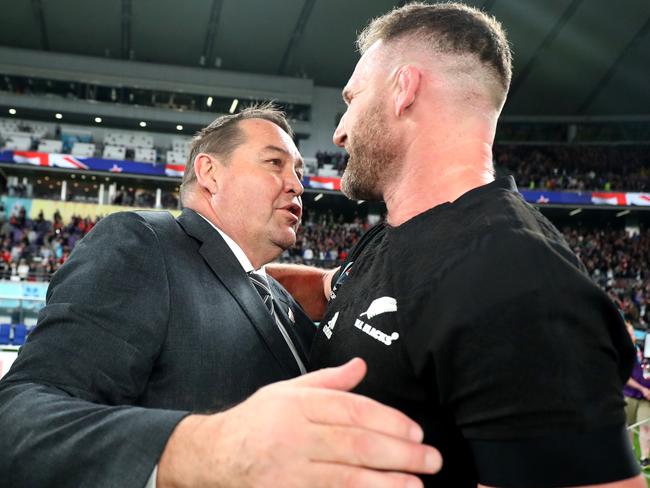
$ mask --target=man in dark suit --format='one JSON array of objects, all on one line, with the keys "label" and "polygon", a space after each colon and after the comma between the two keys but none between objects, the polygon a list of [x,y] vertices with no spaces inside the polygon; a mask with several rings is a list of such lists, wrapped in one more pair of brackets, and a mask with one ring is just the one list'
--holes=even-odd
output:
[{"label": "man in dark suit", "polygon": [[341,486],[351,479],[360,486],[403,486],[412,476],[382,471],[432,471],[440,463],[434,450],[420,444],[421,430],[402,414],[347,392],[364,376],[365,364],[358,360],[342,367],[286,381],[306,371],[307,351],[316,327],[278,283],[265,277],[263,266],[294,243],[301,214],[302,162],[283,114],[269,108],[258,108],[218,119],[195,136],[182,189],[183,212],[177,220],[164,212],[124,212],[104,218],[76,247],[68,262],[54,275],[39,323],[0,386],[0,469],[2,486],[111,487],[180,486]]}]

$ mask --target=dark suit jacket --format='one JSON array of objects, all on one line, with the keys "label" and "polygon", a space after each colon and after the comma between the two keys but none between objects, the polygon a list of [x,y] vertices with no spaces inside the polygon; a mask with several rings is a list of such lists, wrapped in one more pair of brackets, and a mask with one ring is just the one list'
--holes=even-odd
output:
[{"label": "dark suit jacket", "polygon": [[[69,487],[143,487],[158,459],[173,428],[189,412],[211,412],[231,407],[268,383],[297,376],[300,371],[283,337],[242,268],[220,235],[198,214],[187,208],[177,220],[165,212],[128,212],[111,215],[101,221],[75,248],[68,261],[53,277],[38,324],[8,374],[0,383],[0,486]],[[280,316],[305,363],[315,327],[286,291],[270,278]],[[295,324],[286,316],[289,306],[293,312]]]}]

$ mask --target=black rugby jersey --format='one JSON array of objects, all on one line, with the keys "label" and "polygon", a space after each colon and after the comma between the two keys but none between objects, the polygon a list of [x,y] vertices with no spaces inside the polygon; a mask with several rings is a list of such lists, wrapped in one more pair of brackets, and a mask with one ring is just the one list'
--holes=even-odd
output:
[{"label": "black rugby jersey", "polygon": [[622,388],[630,373],[634,351],[617,311],[604,292],[592,283],[583,266],[552,224],[518,195],[512,178],[505,178],[466,193],[454,202],[439,205],[394,228],[382,223],[371,229],[356,246],[333,281],[333,295],[312,348],[311,365],[313,369],[341,364],[358,355],[368,362],[368,375],[355,391],[400,409],[424,427],[425,441],[441,450],[444,466],[439,474],[424,478],[427,487],[475,488],[478,481],[488,486],[525,488],[593,484],[628,478],[639,472],[627,438],[624,423]]}]

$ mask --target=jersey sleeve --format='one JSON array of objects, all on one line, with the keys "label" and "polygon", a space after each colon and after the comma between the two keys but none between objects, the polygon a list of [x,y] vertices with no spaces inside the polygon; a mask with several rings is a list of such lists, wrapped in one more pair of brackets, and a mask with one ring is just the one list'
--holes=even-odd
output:
[{"label": "jersey sleeve", "polygon": [[434,371],[433,386],[440,401],[452,411],[456,422],[472,449],[482,485],[503,487],[570,486],[609,482],[631,477],[639,473],[625,432],[622,389],[631,369],[633,350],[617,310],[602,291],[592,283],[568,248],[522,231],[487,235],[473,241],[462,257],[431,279],[429,290],[414,297],[411,306],[420,312],[405,341],[415,372]]}]

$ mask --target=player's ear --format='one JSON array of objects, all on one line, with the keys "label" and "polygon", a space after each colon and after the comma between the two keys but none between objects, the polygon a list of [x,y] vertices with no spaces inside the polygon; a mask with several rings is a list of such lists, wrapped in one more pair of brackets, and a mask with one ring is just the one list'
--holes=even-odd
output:
[{"label": "player's ear", "polygon": [[221,165],[213,155],[205,153],[200,153],[195,157],[193,167],[198,185],[206,190],[211,194],[217,193],[220,181]]},{"label": "player's ear", "polygon": [[396,75],[396,91],[394,99],[394,114],[398,117],[402,116],[414,103],[416,99],[421,80],[421,73],[419,69],[414,66],[408,65],[398,68]]}]

